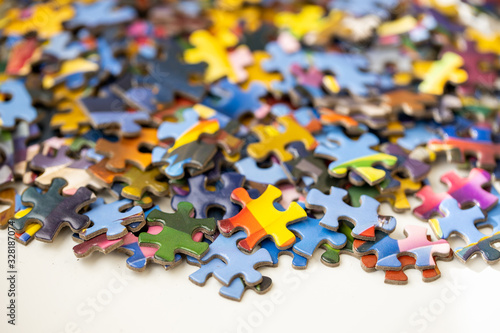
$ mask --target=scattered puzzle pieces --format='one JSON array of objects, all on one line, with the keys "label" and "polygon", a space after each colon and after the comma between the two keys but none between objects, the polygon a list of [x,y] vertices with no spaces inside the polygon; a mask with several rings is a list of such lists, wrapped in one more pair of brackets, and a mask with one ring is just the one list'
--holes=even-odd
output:
[{"label": "scattered puzzle pieces", "polygon": [[[435,259],[448,257],[450,252],[450,246],[448,242],[444,240],[440,240],[433,242],[428,239],[426,227],[412,226],[405,227],[406,239],[399,240],[391,238],[389,235],[378,232],[376,236],[377,239],[373,242],[369,242],[360,240],[355,240],[353,244],[354,251],[362,255],[374,253],[377,258],[375,269],[388,271],[391,270],[397,271],[403,268],[409,268],[409,263],[403,262],[403,263],[398,260],[401,256],[410,256],[414,258],[415,262],[414,266],[421,271],[435,268],[436,264]],[[388,279],[386,274],[386,282],[404,283],[407,281],[401,281]],[[362,258],[362,264],[365,269],[371,269],[371,264],[366,265]],[[427,275],[423,274],[423,280],[428,281]],[[434,279],[440,276],[435,274]]]},{"label": "scattered puzzle pieces", "polygon": [[441,193],[435,193],[431,187],[426,185],[414,195],[423,201],[421,205],[415,208],[413,212],[416,216],[424,220],[431,219],[432,215],[439,212],[439,206],[445,199],[453,198],[457,200],[460,205],[468,203],[476,203],[482,209],[486,211],[492,208],[498,202],[498,198],[483,188],[483,186],[489,185],[492,176],[486,171],[482,169],[474,168],[470,172],[467,178],[461,178],[455,171],[451,171],[443,175],[439,180],[449,186],[449,191]]}]

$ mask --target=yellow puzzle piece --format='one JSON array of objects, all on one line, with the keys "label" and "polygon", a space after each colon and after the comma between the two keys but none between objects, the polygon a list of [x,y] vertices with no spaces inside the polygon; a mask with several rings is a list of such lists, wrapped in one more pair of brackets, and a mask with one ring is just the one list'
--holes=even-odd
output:
[{"label": "yellow puzzle piece", "polygon": [[268,72],[262,69],[261,63],[266,60],[272,57],[264,51],[253,51],[254,64],[246,68],[248,79],[242,86],[244,90],[248,89],[250,83],[255,82],[260,82],[265,86],[267,90],[271,90],[271,83],[274,81],[282,81],[282,74],[275,72]]},{"label": "yellow puzzle piece", "polygon": [[193,64],[195,63],[206,62],[208,67],[205,73],[205,83],[211,83],[226,76],[231,80],[236,80],[236,75],[233,70],[228,54],[227,48],[235,45],[233,44],[229,44],[217,38],[209,32],[205,30],[197,30],[190,35],[189,42],[195,47],[185,51],[184,56],[185,62]]},{"label": "yellow puzzle piece", "polygon": [[458,54],[451,52],[446,52],[439,61],[417,61],[414,65],[414,73],[417,78],[423,79],[418,88],[420,92],[437,95],[442,95],[444,91],[444,87],[448,81],[457,84],[463,83],[467,80],[468,76],[466,71],[460,68],[464,63],[463,58]]},{"label": "yellow puzzle piece", "polygon": [[316,145],[316,141],[309,131],[302,127],[293,118],[286,116],[282,116],[277,119],[278,123],[285,129],[282,131],[278,130],[276,127],[268,125],[257,125],[253,127],[252,131],[257,135],[261,142],[248,145],[247,151],[250,156],[258,161],[264,160],[272,153],[276,155],[280,161],[288,161],[293,159],[293,155],[285,149],[289,143],[300,141],[302,142],[307,150],[313,149]]},{"label": "yellow puzzle piece", "polygon": [[325,13],[324,9],[322,7],[313,5],[303,6],[302,11],[298,13],[284,12],[278,13],[275,17],[274,22],[279,28],[289,30],[296,38],[300,39],[306,35],[311,33],[313,34],[323,30],[326,22],[323,17]]},{"label": "yellow puzzle piece", "polygon": [[61,5],[59,1],[53,1],[46,3],[33,5],[25,9],[10,9],[7,14],[7,22],[3,30],[3,35],[13,35],[22,36],[32,31],[36,31],[39,38],[46,39],[56,35],[64,30],[62,23],[65,21],[70,20],[75,14],[73,7],[70,5]]}]

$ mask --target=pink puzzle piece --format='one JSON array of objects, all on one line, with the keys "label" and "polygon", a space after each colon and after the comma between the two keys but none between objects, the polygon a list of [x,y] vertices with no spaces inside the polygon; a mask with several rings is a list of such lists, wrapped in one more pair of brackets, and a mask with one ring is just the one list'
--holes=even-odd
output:
[{"label": "pink puzzle piece", "polygon": [[468,177],[464,178],[460,177],[455,171],[451,171],[443,175],[439,180],[449,186],[449,191],[441,193],[435,193],[431,187],[427,185],[417,192],[415,196],[423,201],[421,205],[414,209],[414,214],[418,217],[424,220],[430,219],[434,213],[439,213],[439,206],[442,201],[449,198],[453,198],[457,200],[460,205],[467,203],[476,203],[482,210],[488,210],[497,204],[498,198],[484,189],[483,186],[487,185],[491,182],[491,177],[490,173],[483,169],[475,168],[470,171]]}]

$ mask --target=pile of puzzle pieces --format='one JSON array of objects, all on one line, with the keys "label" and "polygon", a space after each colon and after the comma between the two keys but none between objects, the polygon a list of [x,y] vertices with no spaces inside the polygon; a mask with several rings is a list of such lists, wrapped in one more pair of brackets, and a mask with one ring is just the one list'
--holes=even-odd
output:
[{"label": "pile of puzzle pieces", "polygon": [[[497,1],[425,0],[320,0],[312,1],[248,0],[177,1],[53,0],[45,1],[3,1],[0,5],[0,163],[0,201],[7,207],[0,215],[0,228],[14,228],[17,242],[27,245],[34,240],[51,243],[57,237],[74,237],[76,258],[116,251],[125,253],[127,267],[139,272],[156,263],[170,270],[184,262],[199,267],[188,279],[203,286],[211,275],[221,283],[220,295],[239,301],[247,288],[263,294],[272,287],[272,279],[259,272],[260,267],[277,265],[281,254],[291,255],[293,269],[305,269],[316,251],[326,266],[339,266],[341,253],[357,257],[366,271],[384,271],[386,283],[406,284],[405,268],[419,269],[425,282],[441,277],[436,261],[456,258],[465,263],[478,254],[490,265],[500,259],[494,243],[500,241],[500,195],[493,185],[500,172],[499,60],[500,50],[500,7]],[[380,202],[387,202],[397,214],[410,210],[424,222],[405,226],[406,239],[391,236],[397,225],[396,217],[379,215]],[[426,179],[433,166],[444,162],[444,157],[469,173],[446,172],[440,178],[450,189],[439,194]],[[458,234],[466,245],[451,249],[448,239]],[[423,201],[416,208],[409,204],[411,195]]]}]

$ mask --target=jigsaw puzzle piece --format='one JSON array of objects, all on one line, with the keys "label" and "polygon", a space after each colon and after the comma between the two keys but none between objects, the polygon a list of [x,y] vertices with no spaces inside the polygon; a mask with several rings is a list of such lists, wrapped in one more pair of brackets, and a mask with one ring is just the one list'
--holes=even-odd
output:
[{"label": "jigsaw puzzle piece", "polygon": [[149,244],[159,249],[155,254],[154,261],[163,265],[175,262],[175,253],[183,253],[198,258],[204,255],[208,248],[208,244],[204,242],[197,242],[192,239],[193,234],[200,231],[206,235],[211,235],[215,232],[216,226],[215,219],[211,218],[203,219],[194,219],[194,209],[193,205],[187,202],[183,202],[178,204],[176,213],[165,213],[159,210],[154,210],[147,216],[147,222],[162,226],[162,231],[155,235],[143,232],[139,236],[139,245]]},{"label": "jigsaw puzzle piece", "polygon": [[[98,198],[95,202],[90,205],[90,211],[83,214],[86,216],[92,221],[92,225],[79,234],[83,238],[81,239],[87,240],[104,233],[109,240],[117,239],[125,236],[128,232],[127,226],[131,224],[131,223],[140,222],[133,231],[138,231],[145,223],[143,211],[141,207],[135,206],[131,208],[130,207],[133,203],[131,200],[123,199],[105,205],[103,198]],[[124,211],[125,208],[130,208],[129,210]]]},{"label": "jigsaw puzzle piece", "polygon": [[414,63],[414,72],[417,77],[423,80],[417,88],[423,93],[438,95],[442,95],[444,91],[444,87],[448,81],[456,84],[460,84],[466,82],[468,75],[466,71],[459,68],[464,65],[464,59],[458,54],[451,52],[447,52],[442,55],[441,60],[433,61],[421,61]]},{"label": "jigsaw puzzle piece", "polygon": [[154,60],[148,65],[148,74],[137,81],[149,85],[154,86],[156,91],[155,97],[157,102],[164,104],[169,104],[174,101],[174,97],[178,95],[193,101],[200,101],[206,91],[205,85],[193,83],[191,78],[203,75],[207,66],[205,63],[185,63],[181,61],[182,57],[182,48],[173,41],[166,41],[163,46],[164,56]]},{"label": "jigsaw puzzle piece", "polygon": [[210,87],[210,92],[213,97],[208,96],[201,102],[205,105],[233,119],[238,119],[242,116],[248,113],[258,116],[264,113],[269,107],[260,101],[260,98],[264,97],[267,93],[266,87],[258,83],[252,83],[246,90],[242,90],[239,85],[231,83],[227,79],[223,79]]},{"label": "jigsaw puzzle piece", "polygon": [[[309,217],[307,217],[306,220],[296,223],[288,228],[299,236],[300,240],[293,245],[293,251],[309,259],[311,258],[315,250],[324,244],[327,244],[334,248],[340,249],[344,246],[347,240],[345,235],[341,233],[327,229],[320,225],[320,220]],[[306,205],[299,204],[304,209]]]},{"label": "jigsaw puzzle piece", "polygon": [[335,9],[343,11],[351,14],[357,17],[369,15],[375,15],[383,19],[389,18],[391,12],[400,2],[400,0],[336,0],[328,2],[331,9]]},{"label": "jigsaw puzzle piece", "polygon": [[[251,289],[260,294],[266,293],[272,285],[272,280],[264,275],[262,280],[257,286],[249,286],[240,278],[236,278],[227,286],[222,286],[219,291],[220,295],[231,300],[240,301],[241,300],[246,289]],[[212,272],[222,269],[226,264],[221,259],[215,258],[205,264],[201,264],[196,260],[188,256],[188,262],[200,267],[197,271],[189,276],[190,280],[197,285],[204,286],[209,277],[214,273]]]},{"label": "jigsaw puzzle piece", "polygon": [[314,65],[321,71],[334,74],[336,82],[341,89],[345,89],[356,95],[365,96],[369,94],[369,87],[379,86],[383,78],[376,74],[362,71],[362,69],[367,68],[369,64],[368,60],[363,55],[325,52],[314,54]]},{"label": "jigsaw puzzle piece", "polygon": [[[459,158],[459,162],[465,162],[467,156],[471,155],[477,157],[477,166],[484,168],[493,169],[496,167],[496,158],[500,158],[500,144],[492,141],[491,136],[491,131],[486,129],[482,129],[482,136],[478,137],[474,133],[477,129],[473,127],[469,128],[470,137],[461,137],[457,135],[457,130],[453,127],[449,126],[444,128],[443,140],[437,139],[429,141],[427,145],[428,148],[434,151],[444,151],[448,152],[448,158],[452,160],[454,156],[453,154],[457,149],[460,153]],[[485,141],[488,131],[490,134],[490,138]]]},{"label": "jigsaw puzzle piece", "polygon": [[378,215],[379,201],[365,195],[361,195],[361,203],[359,207],[353,207],[344,202],[344,198],[349,194],[346,190],[340,188],[332,187],[329,194],[327,195],[315,189],[311,190],[307,196],[307,202],[306,206],[310,209],[321,210],[325,213],[320,221],[320,225],[334,231],[338,230],[340,220],[346,220],[352,223],[354,227],[351,234],[356,238],[369,240],[373,240],[376,237],[375,230],[379,230],[385,233],[390,233],[396,228],[396,220],[392,217],[382,216]]},{"label": "jigsaw puzzle piece", "polygon": [[275,243],[269,239],[265,239],[260,243],[260,247],[266,249],[269,253],[272,259],[273,267],[278,265],[279,257],[282,255],[287,255],[292,256],[292,267],[295,269],[305,269],[307,266],[308,260],[309,259],[296,253],[290,248],[285,250],[281,250],[277,248]]},{"label": "jigsaw puzzle piece", "polygon": [[292,246],[295,241],[295,237],[293,233],[287,229],[287,225],[297,222],[306,218],[306,212],[295,202],[291,203],[286,211],[281,211],[275,208],[273,203],[281,198],[281,190],[269,184],[263,194],[256,199],[252,199],[244,188],[238,188],[233,191],[231,195],[232,200],[242,205],[242,210],[236,215],[227,219],[221,220],[218,223],[220,232],[228,236],[241,229],[245,231],[247,235],[246,238],[238,242],[238,247],[246,251],[251,252],[256,245],[261,242],[264,238],[271,237],[279,249],[286,249]]},{"label": "jigsaw puzzle piece", "polygon": [[326,250],[321,256],[321,262],[327,266],[332,267],[337,267],[340,263],[340,254],[348,254],[353,256],[357,256],[356,255],[353,250],[353,246],[354,238],[352,235],[352,226],[348,225],[347,221],[341,221],[337,232],[346,236],[346,242],[344,246],[340,249],[332,248],[328,243],[324,243],[321,247]]},{"label": "jigsaw puzzle piece", "polygon": [[[490,264],[492,264],[500,260],[500,252],[493,244],[500,241],[500,230],[497,219],[499,212],[498,204],[491,212],[491,221],[486,219],[486,216],[477,204],[467,209],[461,209],[457,200],[450,198],[441,202],[439,208],[441,212],[445,217],[429,220],[430,225],[437,237],[441,239],[448,239],[454,234],[460,236],[467,244],[463,247],[457,247],[453,249],[456,257],[464,263],[477,254],[481,254],[483,260]],[[478,228],[480,224],[493,226],[493,233],[489,235],[482,233]]]},{"label": "jigsaw puzzle piece", "polygon": [[192,170],[198,173],[203,172],[217,152],[217,147],[215,144],[198,141],[194,141],[183,145],[171,151],[161,147],[155,147],[152,152],[152,161],[155,165],[159,165],[162,172],[168,177],[172,179],[179,179],[184,177],[185,172],[185,168],[189,167]]},{"label": "jigsaw puzzle piece", "polygon": [[237,245],[237,241],[245,237],[245,233],[241,231],[234,234],[230,237],[225,237],[220,234],[210,246],[209,250],[201,260],[202,263],[208,262],[216,258],[221,259],[226,265],[214,271],[213,276],[225,286],[229,286],[232,281],[237,277],[241,277],[247,285],[253,286],[262,282],[263,278],[262,274],[256,269],[260,267],[272,264],[271,256],[267,250],[262,248],[251,254],[246,254],[238,249]]},{"label": "jigsaw puzzle piece", "polygon": [[96,28],[104,26],[109,26],[124,23],[133,20],[137,14],[134,8],[126,6],[117,7],[117,0],[106,0],[93,3],[74,3],[75,15],[71,20],[66,23],[69,29],[77,28],[82,26],[90,28]]},{"label": "jigsaw puzzle piece", "polygon": [[271,82],[272,89],[282,94],[286,95],[296,87],[296,80],[291,71],[291,66],[294,64],[298,65],[303,68],[307,67],[308,63],[306,53],[302,51],[292,52],[294,53],[288,53],[276,42],[271,42],[266,45],[266,52],[272,57],[261,62],[261,65],[264,70],[268,72],[278,72],[282,75],[283,81],[275,81]]},{"label": "jigsaw puzzle piece", "polygon": [[9,222],[16,231],[25,231],[28,226],[33,223],[40,224],[42,227],[35,233],[35,239],[46,242],[52,242],[60,230],[65,226],[69,226],[73,232],[80,232],[90,224],[89,217],[76,213],[82,208],[94,201],[93,194],[88,188],[80,188],[73,196],[67,197],[60,196],[61,189],[66,185],[66,181],[61,178],[55,178],[52,183],[51,186],[46,193],[39,193],[35,187],[30,187],[24,191],[21,198],[22,202],[32,207],[31,211],[22,217],[11,219]]},{"label": "jigsaw puzzle piece", "polygon": [[378,152],[370,148],[371,147],[380,144],[378,139],[373,133],[365,133],[357,140],[352,140],[344,134],[340,127],[329,127],[327,134],[318,138],[319,146],[315,149],[314,154],[327,159],[334,160],[329,166],[329,171],[332,176],[339,178],[344,177],[350,168],[358,175],[371,185],[377,184],[384,180],[386,173],[384,170],[374,168],[373,164],[381,164],[388,168],[394,166],[397,162],[397,157],[387,154]]},{"label": "jigsaw puzzle piece", "polygon": [[240,174],[244,175],[247,181],[256,182],[266,184],[276,185],[276,184],[288,181],[288,177],[284,170],[278,163],[272,162],[271,167],[260,167],[254,159],[250,157],[246,157],[236,162],[234,165],[236,169]]},{"label": "jigsaw puzzle piece", "polygon": [[21,120],[30,123],[34,122],[38,116],[38,112],[32,105],[32,99],[24,84],[21,81],[9,79],[0,84],[0,95],[8,94],[12,97],[8,100],[3,99],[0,103],[0,127],[7,129],[11,129],[15,127],[17,121]]},{"label": "jigsaw puzzle piece", "polygon": [[132,138],[121,138],[116,142],[112,142],[103,138],[99,139],[96,144],[95,149],[97,153],[102,154],[109,157],[105,168],[118,172],[125,170],[127,163],[131,164],[144,171],[152,162],[152,157],[151,153],[141,152],[139,148],[146,146],[152,147],[158,143],[156,129],[148,128],[144,128],[138,137]]},{"label": "jigsaw puzzle piece", "polygon": [[439,136],[428,128],[428,126],[423,122],[417,122],[415,126],[410,128],[406,128],[405,132],[403,137],[396,139],[396,143],[403,148],[409,151],[413,151],[415,149],[419,146],[427,144],[430,140],[439,139]]},{"label": "jigsaw puzzle piece", "polygon": [[227,48],[235,45],[237,41],[219,39],[208,31],[204,30],[198,30],[190,34],[189,41],[194,47],[185,51],[183,56],[187,64],[194,64],[202,62],[206,62],[208,65],[205,75],[205,83],[211,83],[226,76],[230,79],[228,80],[237,81],[238,78],[231,64]]},{"label": "jigsaw puzzle piece", "polygon": [[246,177],[236,173],[231,172],[222,174],[220,179],[221,185],[216,184],[215,191],[207,190],[207,180],[205,176],[201,175],[194,177],[188,179],[190,193],[184,196],[180,195],[175,195],[172,199],[171,205],[173,209],[177,209],[178,205],[184,201],[190,202],[194,206],[196,215],[199,218],[207,218],[207,215],[210,208],[217,207],[224,210],[223,216],[230,217],[234,216],[239,212],[239,208],[240,207],[230,201],[231,193],[237,188],[242,187]]},{"label": "jigsaw puzzle piece", "polygon": [[285,149],[291,142],[302,142],[307,150],[314,148],[316,144],[316,141],[310,133],[289,116],[277,117],[278,124],[283,127],[283,131],[278,130],[277,127],[265,125],[257,125],[252,128],[252,130],[259,138],[261,142],[248,144],[247,151],[249,155],[258,161],[263,161],[272,153],[276,155],[280,161],[285,162],[293,159],[293,155]]}]

